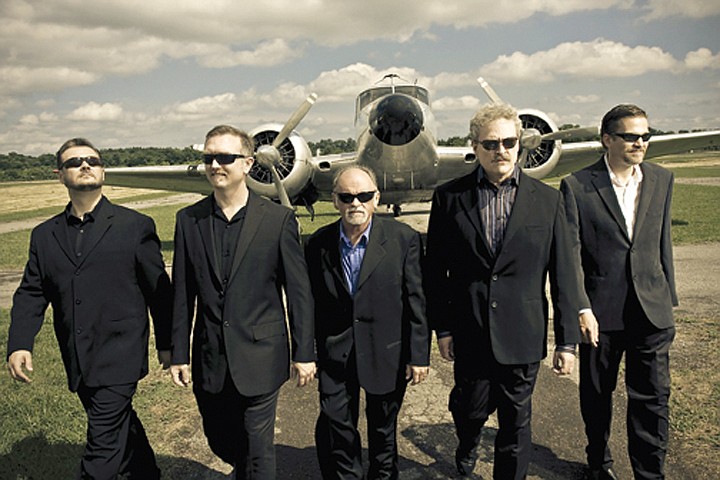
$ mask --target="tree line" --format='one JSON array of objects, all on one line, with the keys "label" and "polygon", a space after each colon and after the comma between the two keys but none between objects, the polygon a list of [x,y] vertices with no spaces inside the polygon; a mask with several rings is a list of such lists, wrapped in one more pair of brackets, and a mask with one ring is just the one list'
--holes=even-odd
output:
[{"label": "tree line", "polygon": [[[100,150],[105,165],[109,167],[127,167],[157,165],[171,165],[196,164],[202,162],[201,153],[189,147],[181,148],[141,147],[128,147],[130,148],[106,149]],[[17,181],[44,180],[56,178],[52,170],[57,167],[54,154],[44,154],[37,156],[24,155],[14,152],[6,154],[0,154],[0,181]],[[356,142],[352,137],[344,140],[323,139],[317,142],[307,142],[313,155],[319,154],[332,154],[352,152],[358,148]],[[445,146],[469,146],[469,136],[454,136],[438,140],[438,145]],[[578,127],[578,125],[565,124],[558,128],[564,130]],[[654,135],[669,133],[656,130],[651,130]],[[687,133],[687,130],[682,130],[678,133]],[[599,140],[599,136],[595,136],[594,140]],[[572,140],[590,140],[585,138]]]}]

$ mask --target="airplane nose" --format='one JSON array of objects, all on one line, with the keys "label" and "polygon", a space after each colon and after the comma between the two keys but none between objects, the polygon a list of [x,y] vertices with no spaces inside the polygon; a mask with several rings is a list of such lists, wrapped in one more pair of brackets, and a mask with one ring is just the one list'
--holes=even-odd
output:
[{"label": "airplane nose", "polygon": [[416,100],[408,96],[400,94],[393,94],[386,97],[379,102],[369,118],[370,128],[374,136],[384,143],[389,145],[398,146],[407,144],[416,138],[423,129],[423,113]]}]

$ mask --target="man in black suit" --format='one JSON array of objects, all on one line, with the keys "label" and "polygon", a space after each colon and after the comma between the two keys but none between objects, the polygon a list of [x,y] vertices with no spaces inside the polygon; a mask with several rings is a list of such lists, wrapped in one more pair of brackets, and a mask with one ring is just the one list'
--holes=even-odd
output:
[{"label": "man in black suit", "polygon": [[[173,273],[175,295],[172,340],[172,378],[178,386],[190,384],[190,339],[194,321],[192,356],[193,388],[203,420],[204,431],[211,449],[221,458],[235,467],[235,478],[274,479],[276,474],[273,437],[279,387],[289,378],[291,366],[289,343],[292,344],[292,370],[297,373],[299,387],[314,379],[315,365],[312,300],[297,222],[293,211],[262,198],[247,189],[246,178],[253,162],[254,142],[246,133],[225,124],[211,129],[206,136],[204,151],[205,173],[214,193],[177,213]],[[291,333],[289,342],[285,301]]]},{"label": "man in black suit", "polygon": [[132,407],[132,400],[138,381],[148,373],[149,306],[152,313],[158,357],[163,366],[169,366],[170,330],[172,294],[153,220],[147,216],[113,204],[102,195],[104,170],[99,151],[88,140],[76,138],[65,142],[56,154],[58,179],[68,188],[70,202],[64,211],[35,228],[31,235],[29,257],[21,284],[14,296],[8,340],[8,366],[12,377],[25,383],[32,381],[23,370],[33,371],[32,351],[35,337],[41,327],[47,305],[52,304],[55,331],[68,379],[69,390],[77,393],[87,414],[87,441],[77,477],[84,479],[115,479],[120,473],[133,478],[160,479],[160,472],[141,423]]},{"label": "man in black suit", "polygon": [[[424,380],[429,370],[429,339],[421,272],[422,242],[419,234],[407,225],[373,215],[380,198],[374,173],[365,167],[352,166],[340,171],[335,178],[333,186],[333,202],[342,219],[317,231],[307,243],[306,256],[315,303],[315,327],[318,356],[321,412],[316,427],[316,444],[323,479],[398,479],[398,458],[396,438],[397,416],[402,404],[407,382],[417,384]],[[363,474],[361,440],[357,429],[360,387],[365,390],[370,467],[366,478]]]},{"label": "man in black suit", "polygon": [[426,289],[430,324],[436,331],[440,353],[447,360],[454,360],[455,384],[450,396],[450,403],[459,441],[455,457],[458,473],[469,476],[475,465],[481,430],[489,415],[497,410],[499,426],[495,444],[494,479],[524,479],[528,469],[531,446],[531,397],[541,360],[547,353],[548,304],[545,289],[548,272],[554,305],[554,328],[556,347],[553,359],[554,371],[562,375],[572,373],[575,345],[579,340],[576,299],[577,289],[562,198],[556,190],[524,174],[516,163],[521,124],[516,111],[507,105],[493,104],[482,107],[470,122],[470,138],[480,166],[472,173],[438,187],[434,193],[427,236]]},{"label": "man in black suit", "polygon": [[635,105],[618,105],[609,111],[602,120],[601,133],[605,154],[598,162],[564,179],[560,187],[565,197],[568,220],[574,239],[581,286],[580,325],[583,341],[580,347],[580,401],[588,443],[586,448],[590,478],[609,479],[617,478],[608,444],[611,426],[612,394],[615,389],[621,356],[625,354],[625,379],[628,397],[627,429],[629,452],[635,479],[664,479],[664,462],[668,438],[668,401],[670,393],[669,350],[675,333],[672,309],[677,304],[671,238],[671,203],[673,174],[654,164],[643,163],[650,136],[646,113]]}]

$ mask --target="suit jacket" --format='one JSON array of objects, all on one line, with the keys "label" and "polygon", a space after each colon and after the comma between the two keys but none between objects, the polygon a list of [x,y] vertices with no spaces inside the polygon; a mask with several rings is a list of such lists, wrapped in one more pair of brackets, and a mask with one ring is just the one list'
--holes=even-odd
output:
[{"label": "suit jacket", "polygon": [[558,191],[521,173],[516,197],[500,249],[496,256],[490,249],[483,230],[478,203],[477,169],[471,173],[438,187],[434,194],[428,229],[427,250],[426,290],[428,297],[428,314],[432,326],[439,332],[450,332],[453,336],[457,368],[469,367],[479,359],[479,349],[489,345],[496,360],[502,364],[525,364],[537,362],[547,355],[548,305],[545,286],[548,272],[554,308],[553,323],[556,344],[571,344],[579,342],[578,311],[576,304],[577,290],[562,197]]},{"label": "suit jacket", "polygon": [[319,362],[320,391],[331,393],[338,391],[347,378],[346,372],[350,356],[354,355],[360,385],[371,394],[384,394],[396,390],[399,381],[404,381],[405,365],[425,366],[429,364],[429,334],[425,313],[425,299],[422,287],[421,265],[422,243],[419,234],[408,226],[396,221],[374,216],[355,296],[350,295],[343,271],[339,249],[341,221],[319,229],[307,242],[306,255],[315,304],[315,331]]},{"label": "suit jacket", "polygon": [[67,375],[70,390],[76,391],[81,380],[89,387],[116,385],[136,382],[148,373],[148,341],[149,333],[148,306],[152,313],[157,349],[169,349],[172,293],[168,276],[165,271],[153,220],[137,212],[111,203],[103,197],[89,237],[84,240],[86,254],[78,260],[68,242],[65,212],[59,214],[32,230],[28,260],[21,284],[14,296],[8,342],[8,354],[23,349],[32,351],[35,336],[41,327],[47,305],[52,303],[54,327]]},{"label": "suit jacket", "polygon": [[213,239],[212,218],[213,210],[210,196],[178,212],[176,219],[173,279],[175,294],[172,336],[172,364],[186,364],[190,362],[190,335],[194,317],[192,368],[194,381],[211,394],[221,392],[228,371],[238,391],[247,397],[269,393],[277,389],[289,378],[290,358],[285,302],[291,331],[293,362],[314,362],[312,298],[296,219],[292,210],[275,204],[250,192],[246,214],[235,253],[230,275],[226,284],[222,282]]},{"label": "suit jacket", "polygon": [[560,186],[565,198],[568,222],[574,239],[575,256],[580,259],[579,282],[585,287],[581,291],[581,307],[592,307],[601,331],[622,330],[624,301],[631,289],[635,292],[640,304],[650,321],[659,329],[673,326],[672,306],[678,304],[675,285],[671,236],[671,205],[673,174],[660,166],[649,163],[641,163],[643,175],[634,227],[633,239],[629,238],[624,219],[603,158],[598,162],[565,178]]}]

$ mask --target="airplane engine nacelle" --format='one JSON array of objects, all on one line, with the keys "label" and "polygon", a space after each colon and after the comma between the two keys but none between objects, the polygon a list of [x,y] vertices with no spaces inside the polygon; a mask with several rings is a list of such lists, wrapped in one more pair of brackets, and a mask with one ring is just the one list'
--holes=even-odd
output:
[{"label": "airplane engine nacelle", "polygon": [[[302,136],[293,131],[278,147],[281,157],[279,164],[275,165],[290,200],[295,204],[303,193],[310,181],[312,174],[312,167],[310,163],[312,156],[309,146]],[[251,168],[247,181],[248,187],[256,193],[272,199],[277,200],[278,194],[269,170],[255,162]],[[250,131],[249,135],[254,139],[256,151],[261,145],[267,145],[272,143],[284,126],[280,124],[264,124]]]},{"label": "airplane engine nacelle", "polygon": [[523,136],[521,145],[528,150],[527,155],[521,154],[520,158],[526,157],[524,162],[523,171],[530,176],[540,179],[551,173],[557,164],[561,156],[562,144],[560,140],[542,140],[540,136],[559,131],[554,121],[541,111],[533,109],[524,109],[518,111],[523,127]]}]

